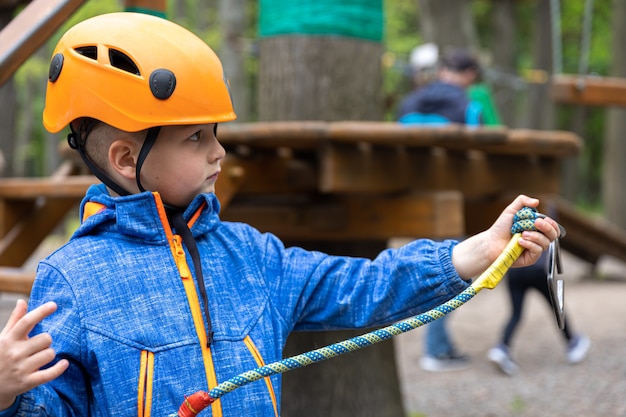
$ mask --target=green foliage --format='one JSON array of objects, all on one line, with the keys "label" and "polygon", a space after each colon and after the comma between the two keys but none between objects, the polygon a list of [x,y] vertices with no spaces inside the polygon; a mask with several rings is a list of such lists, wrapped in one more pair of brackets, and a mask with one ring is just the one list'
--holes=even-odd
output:
[{"label": "green foliage", "polygon": [[[77,23],[90,17],[101,14],[123,10],[120,2],[114,2],[106,0],[92,0],[87,2],[57,30],[35,55],[31,56],[15,73],[14,78],[18,92],[17,129],[24,129],[27,124],[27,119],[36,120],[38,123],[32,123],[34,129],[28,133],[27,142],[18,148],[14,157],[17,165],[26,167],[23,174],[29,176],[36,176],[47,175],[53,167],[45,167],[46,150],[50,148],[46,142],[50,139],[41,122],[41,116],[44,108],[45,90],[50,58],[55,46],[64,32]],[[64,134],[56,135],[59,140]]]},{"label": "green foliage", "polygon": [[[46,44],[17,71],[15,79],[19,105],[18,114],[18,129],[23,129],[28,119],[35,121],[36,130],[29,134],[29,142],[21,147],[15,157],[25,160],[29,170],[28,175],[45,174],[44,155],[49,137],[40,124],[49,61],[54,46],[65,31],[74,24],[94,15],[123,10],[123,1],[89,0],[50,38]],[[424,42],[420,32],[419,2],[415,0],[387,0],[383,2],[385,23],[384,42],[385,53],[382,58],[384,69],[383,94],[385,98],[386,120],[393,120],[397,103],[413,86],[408,65],[411,49]],[[605,113],[604,109],[588,109],[582,135],[585,141],[584,152],[580,158],[580,199],[587,204],[595,205],[599,201]],[[168,0],[167,17],[190,29],[218,51],[222,45],[219,9],[221,3],[217,0],[200,1],[196,0]],[[612,0],[595,0],[588,61],[589,72],[608,76],[611,63],[611,46]],[[581,55],[581,44],[583,36],[584,1],[570,2],[561,1],[561,28],[562,58],[563,72],[578,74]],[[512,76],[520,78],[525,71],[533,68],[532,57],[538,2],[515,2],[516,51],[517,70]],[[258,34],[258,1],[251,0],[246,3],[245,63],[250,82],[251,95],[255,96],[259,61],[256,46]],[[471,7],[481,48],[488,53],[495,40],[492,25],[495,3],[491,0],[472,0]],[[558,106],[558,129],[571,130],[573,123],[579,115],[572,107]],[[64,138],[64,134],[59,134],[58,139]]]},{"label": "green foliage", "polygon": [[395,107],[400,98],[409,91],[413,86],[408,65],[410,53],[412,49],[423,42],[419,30],[418,20],[419,16],[415,0],[388,0],[384,2],[385,28],[385,47],[386,51],[383,57],[383,68],[384,72],[383,89],[385,100],[385,120],[394,120]]}]

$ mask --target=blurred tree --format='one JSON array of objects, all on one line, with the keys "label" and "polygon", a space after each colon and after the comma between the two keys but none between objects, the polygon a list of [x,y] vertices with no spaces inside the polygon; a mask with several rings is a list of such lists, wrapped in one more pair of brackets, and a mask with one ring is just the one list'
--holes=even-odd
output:
[{"label": "blurred tree", "polygon": [[[603,181],[602,188],[606,217],[614,223],[626,229],[626,192],[623,181],[626,177],[626,142],[624,138],[626,134],[626,109],[620,108],[613,108],[608,111],[607,130],[605,140]],[[619,0],[614,0],[613,5],[612,32],[614,37],[612,45],[613,63],[611,70],[611,76],[626,78],[626,53],[623,46],[622,41],[626,35],[626,2]]]},{"label": "blurred tree", "polygon": [[[16,125],[15,121],[17,104],[17,98],[15,84],[13,78],[11,78],[0,87],[0,107],[2,110],[0,113],[0,132],[4,132],[0,137],[0,162],[1,164],[0,175],[6,174],[7,176],[11,176],[13,169],[13,160],[12,158],[14,146],[13,134],[16,130]],[[7,4],[0,4],[0,30],[10,22],[17,7],[17,3],[11,3]]]},{"label": "blurred tree", "polygon": [[[259,121],[289,120],[383,120],[382,87],[382,1],[354,1],[347,3],[314,0],[295,3],[260,1],[260,16]],[[318,416],[332,417],[346,415],[400,417],[404,415],[395,363],[393,341],[387,341],[343,357],[283,375],[282,415],[303,417]],[[305,332],[291,334],[285,352],[287,357],[363,333],[363,331],[342,331],[338,332]],[[337,254],[372,257],[387,247],[385,242],[303,242],[299,241],[286,243]]]}]

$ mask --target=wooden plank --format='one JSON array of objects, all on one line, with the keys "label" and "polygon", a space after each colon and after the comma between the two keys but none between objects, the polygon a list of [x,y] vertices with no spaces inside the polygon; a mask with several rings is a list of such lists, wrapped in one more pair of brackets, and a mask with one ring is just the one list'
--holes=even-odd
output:
[{"label": "wooden plank", "polygon": [[20,268],[0,267],[0,292],[7,292],[24,294],[28,295],[30,293],[35,276],[35,271],[26,271]]},{"label": "wooden plank", "polygon": [[4,178],[0,179],[0,198],[14,200],[30,200],[38,197],[55,198],[82,198],[89,186],[100,182],[95,176],[89,175],[78,175],[74,176],[27,178]]},{"label": "wooden plank", "polygon": [[47,199],[37,206],[30,212],[25,214],[23,218],[15,225],[11,229],[0,241],[0,265],[5,266],[22,266],[23,264],[43,241],[60,223],[65,217],[70,210],[76,206],[77,202],[76,198],[58,198],[54,199]]},{"label": "wooden plank", "polygon": [[70,16],[86,1],[83,0],[33,0],[0,31],[0,85],[10,78],[13,74],[39,47],[44,44],[65,21]]},{"label": "wooden plank", "polygon": [[9,201],[0,198],[0,238],[4,238],[16,224],[17,224],[29,213],[34,209],[35,201],[33,200]]},{"label": "wooden plank", "polygon": [[[246,179],[238,190],[239,195],[285,194],[317,192],[335,194],[377,194],[403,192],[411,190],[425,190],[429,191],[454,190],[460,191],[470,198],[497,194],[506,191],[515,191],[527,193],[558,193],[560,189],[560,160],[555,157],[541,157],[525,155],[494,155],[479,151],[450,151],[439,147],[423,148],[385,147],[344,143],[327,142],[319,152],[319,168],[315,166],[316,161],[309,159],[285,158],[276,154],[253,155],[247,158],[235,158],[238,164],[246,173]],[[218,182],[217,191],[221,190]]]},{"label": "wooden plank", "polygon": [[460,236],[464,233],[463,198],[460,192],[437,192],[403,195],[375,196],[346,196],[334,197],[322,196],[306,199],[272,199],[268,197],[254,199],[254,204],[248,204],[244,201],[235,200],[220,215],[226,221],[240,221],[248,223],[263,231],[271,232],[286,240],[374,240],[388,239],[392,237],[412,237],[419,236],[437,238]]},{"label": "wooden plank", "polygon": [[245,147],[248,153],[254,153],[256,149],[274,149],[282,147],[300,151],[314,151],[327,142],[353,144],[366,143],[372,145],[391,147],[399,146],[425,148],[436,146],[452,150],[479,150],[494,154],[509,154],[547,156],[573,156],[578,154],[582,148],[582,140],[573,132],[520,129],[509,129],[502,127],[470,127],[461,125],[431,126],[407,126],[392,122],[303,122],[272,122],[226,125],[220,128],[219,139],[228,151],[236,152],[237,147]]},{"label": "wooden plank", "polygon": [[440,151],[435,154],[411,153],[411,176],[414,187],[423,190],[459,190],[468,199],[483,198],[499,194],[517,194],[522,193],[531,194],[560,193],[560,167],[559,160],[555,158],[535,158],[526,156],[508,155],[495,156],[481,152],[462,153],[456,152],[444,152]]},{"label": "wooden plank", "polygon": [[338,144],[327,142],[319,151],[320,167],[319,190],[324,193],[362,193],[373,194],[395,192],[409,189],[411,184],[408,174],[409,170],[407,152],[403,147],[373,146],[368,143],[350,144]]},{"label": "wooden plank", "polygon": [[563,248],[571,252],[577,256],[594,264],[602,255],[609,255],[626,262],[626,231],[620,227],[604,219],[583,214],[575,208],[573,204],[562,198],[555,198],[558,221],[566,228],[567,234],[561,242]]},{"label": "wooden plank", "polygon": [[589,106],[626,106],[626,79],[614,77],[583,76],[573,75],[558,75],[553,77],[551,88],[551,96],[553,101],[557,103],[586,105]]},{"label": "wooden plank", "polygon": [[[245,180],[238,186],[237,194],[283,194],[317,192],[318,186],[318,171],[313,158],[295,158],[275,153],[257,153],[244,157],[233,154],[228,155],[226,159],[245,173]],[[216,192],[219,198],[222,190],[222,177],[221,175],[216,186]]]}]

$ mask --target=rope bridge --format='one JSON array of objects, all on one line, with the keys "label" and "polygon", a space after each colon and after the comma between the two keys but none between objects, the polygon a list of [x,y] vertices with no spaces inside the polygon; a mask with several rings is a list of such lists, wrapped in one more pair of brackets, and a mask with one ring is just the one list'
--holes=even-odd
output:
[{"label": "rope bridge", "polygon": [[[230,379],[219,384],[208,392],[200,391],[186,397],[177,414],[173,414],[169,417],[193,417],[216,400],[238,388],[263,378],[282,373],[316,363],[350,352],[364,348],[425,325],[459,308],[483,289],[493,289],[524,250],[517,242],[523,230],[536,230],[534,223],[537,218],[546,217],[532,208],[526,207],[516,213],[511,231],[513,235],[507,246],[490,267],[482,274],[466,289],[450,300],[426,312],[380,329],[317,349],[268,364],[258,368],[244,372]],[[561,229],[561,237],[565,231]]]}]

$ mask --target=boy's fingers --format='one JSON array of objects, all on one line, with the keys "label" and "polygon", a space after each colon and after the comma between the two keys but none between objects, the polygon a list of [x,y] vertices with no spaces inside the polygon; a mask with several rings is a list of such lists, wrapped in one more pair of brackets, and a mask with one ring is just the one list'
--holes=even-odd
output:
[{"label": "boy's fingers", "polygon": [[13,327],[14,336],[18,339],[26,338],[35,326],[35,325],[58,309],[56,303],[52,302],[48,302],[22,316]]},{"label": "boy's fingers", "polygon": [[29,389],[31,389],[37,386],[44,384],[53,380],[60,376],[69,366],[69,361],[65,359],[58,361],[55,365],[48,368],[37,371],[32,374],[31,375],[28,381]]},{"label": "boy's fingers", "polygon": [[550,241],[552,241],[559,237],[560,233],[560,229],[557,223],[551,218],[546,217],[544,218],[540,218],[536,219],[535,224],[538,230],[544,234]]},{"label": "boy's fingers", "polygon": [[34,373],[39,371],[43,367],[51,363],[55,359],[56,353],[53,348],[46,348],[29,355],[28,357],[24,362],[24,369],[30,373]]},{"label": "boy's fingers", "polygon": [[[48,348],[52,345],[52,338],[48,333],[43,333],[35,336],[29,339],[24,343],[22,344],[23,348],[23,352],[26,357],[31,356],[43,351]],[[52,360],[51,358],[48,362]]]}]

